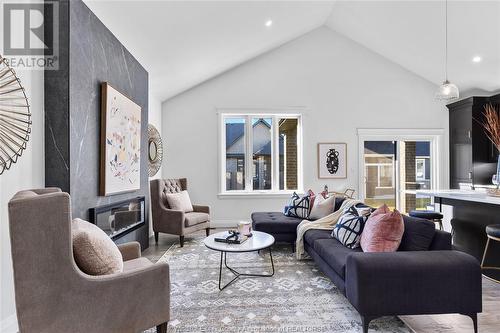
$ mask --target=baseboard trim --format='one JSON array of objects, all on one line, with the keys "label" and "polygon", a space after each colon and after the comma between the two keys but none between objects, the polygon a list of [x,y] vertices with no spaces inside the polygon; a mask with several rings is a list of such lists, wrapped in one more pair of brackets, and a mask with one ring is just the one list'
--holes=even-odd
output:
[{"label": "baseboard trim", "polygon": [[15,313],[0,321],[0,332],[3,333],[16,333],[18,332],[18,328],[17,317]]}]

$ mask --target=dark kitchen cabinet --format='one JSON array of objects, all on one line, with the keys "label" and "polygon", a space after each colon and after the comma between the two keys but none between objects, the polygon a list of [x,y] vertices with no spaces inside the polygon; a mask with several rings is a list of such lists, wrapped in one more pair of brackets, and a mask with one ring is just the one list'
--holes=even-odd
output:
[{"label": "dark kitchen cabinet", "polygon": [[488,139],[481,124],[483,118],[484,106],[488,103],[494,103],[499,100],[498,96],[490,97],[472,97],[447,105],[449,112],[450,157],[450,188],[454,189],[484,185],[490,185],[492,176],[496,171],[496,163],[498,154],[496,149]]}]

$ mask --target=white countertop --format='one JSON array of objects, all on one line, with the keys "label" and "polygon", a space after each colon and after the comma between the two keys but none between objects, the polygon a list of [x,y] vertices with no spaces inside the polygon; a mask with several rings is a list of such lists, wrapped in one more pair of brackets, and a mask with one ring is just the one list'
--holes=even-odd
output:
[{"label": "white countertop", "polygon": [[417,190],[417,194],[422,195],[433,197],[438,197],[450,199],[467,201],[474,202],[485,203],[489,204],[500,205],[500,197],[496,197],[488,196],[484,190],[461,190],[455,189],[457,190]]}]

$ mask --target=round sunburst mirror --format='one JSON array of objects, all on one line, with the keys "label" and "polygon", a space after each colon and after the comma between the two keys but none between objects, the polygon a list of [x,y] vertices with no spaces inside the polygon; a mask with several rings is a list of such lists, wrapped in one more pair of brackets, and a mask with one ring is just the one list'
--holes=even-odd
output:
[{"label": "round sunburst mirror", "polygon": [[24,89],[19,79],[13,69],[9,67],[7,61],[0,54],[0,175],[6,170],[10,169],[12,164],[16,163],[18,159],[26,148],[31,131],[31,115],[28,100]]},{"label": "round sunburst mirror", "polygon": [[149,177],[156,175],[160,168],[162,163],[163,157],[163,146],[162,139],[159,132],[154,125],[148,124],[148,137],[149,135],[148,144],[148,155],[149,167],[148,171]]}]

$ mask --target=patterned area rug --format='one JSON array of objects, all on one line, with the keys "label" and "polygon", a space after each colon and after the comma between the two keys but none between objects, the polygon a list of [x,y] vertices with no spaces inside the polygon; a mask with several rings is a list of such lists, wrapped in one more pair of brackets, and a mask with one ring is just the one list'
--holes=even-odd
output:
[{"label": "patterned area rug", "polygon": [[[168,262],[170,266],[171,282],[171,318],[169,325],[168,332],[338,332],[362,332],[360,316],[330,280],[320,272],[311,260],[300,261],[296,260],[289,246],[274,245],[273,252],[275,275],[270,277],[241,278],[221,292],[218,288],[220,253],[206,248],[203,243],[203,237],[186,241],[183,249],[177,244],[171,247],[160,260]],[[228,265],[242,272],[249,272],[263,274],[271,272],[269,250],[264,250],[259,254],[255,252],[236,254],[228,254]],[[371,321],[370,332],[412,332],[398,317],[386,317]],[[235,276],[224,267],[223,272],[223,283],[230,281]]]}]

